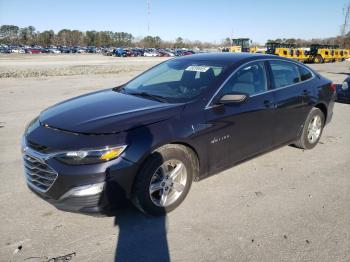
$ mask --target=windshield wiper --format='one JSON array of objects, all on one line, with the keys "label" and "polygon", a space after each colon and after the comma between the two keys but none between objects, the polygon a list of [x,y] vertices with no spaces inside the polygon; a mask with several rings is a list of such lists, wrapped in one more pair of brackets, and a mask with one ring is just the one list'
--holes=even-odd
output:
[{"label": "windshield wiper", "polygon": [[161,102],[166,103],[167,101],[167,99],[165,97],[157,95],[152,94],[145,92],[127,92],[127,94],[138,96],[146,98],[148,98]]}]

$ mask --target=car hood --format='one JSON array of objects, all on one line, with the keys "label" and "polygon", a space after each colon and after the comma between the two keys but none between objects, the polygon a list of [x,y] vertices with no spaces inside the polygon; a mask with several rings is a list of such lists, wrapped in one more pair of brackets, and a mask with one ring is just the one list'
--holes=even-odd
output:
[{"label": "car hood", "polygon": [[150,124],[166,120],[180,113],[183,104],[169,104],[117,92],[112,89],[108,89],[88,94],[74,98],[55,105],[43,111],[40,115],[39,119],[41,124],[45,126],[57,129],[76,133],[95,134],[104,134],[115,133]]}]

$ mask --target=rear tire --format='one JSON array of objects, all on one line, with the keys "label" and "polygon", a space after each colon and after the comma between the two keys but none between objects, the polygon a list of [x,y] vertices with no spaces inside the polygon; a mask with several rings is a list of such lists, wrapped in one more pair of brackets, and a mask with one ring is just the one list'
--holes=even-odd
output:
[{"label": "rear tire", "polygon": [[196,177],[198,170],[198,161],[191,149],[181,145],[169,144],[158,149],[148,157],[136,179],[133,190],[132,199],[133,204],[141,211],[148,215],[161,216],[173,210],[181,204],[189,192],[193,178]]},{"label": "rear tire", "polygon": [[321,137],[325,121],[325,117],[323,113],[320,109],[316,108],[312,108],[304,124],[302,132],[300,136],[296,142],[293,144],[297,147],[302,149],[306,149],[308,150],[314,148],[317,144]]}]

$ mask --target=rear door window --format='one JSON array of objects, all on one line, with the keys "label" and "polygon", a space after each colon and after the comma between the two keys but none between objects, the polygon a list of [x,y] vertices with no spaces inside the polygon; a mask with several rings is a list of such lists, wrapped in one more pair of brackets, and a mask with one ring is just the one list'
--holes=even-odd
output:
[{"label": "rear door window", "polygon": [[296,64],[284,61],[275,61],[271,60],[273,61],[269,61],[271,67],[273,79],[275,84],[275,88],[279,88],[295,84],[299,82],[300,82],[300,76],[299,72],[298,67]]}]

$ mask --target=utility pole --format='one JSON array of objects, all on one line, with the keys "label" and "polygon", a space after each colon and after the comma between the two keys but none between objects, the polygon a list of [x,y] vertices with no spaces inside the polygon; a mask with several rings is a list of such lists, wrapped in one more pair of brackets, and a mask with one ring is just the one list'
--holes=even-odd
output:
[{"label": "utility pole", "polygon": [[346,6],[345,5],[343,9],[344,17],[344,23],[341,28],[341,36],[344,37],[347,33],[348,28],[350,20],[350,1]]},{"label": "utility pole", "polygon": [[148,23],[147,21],[148,25],[148,36],[150,33],[150,0],[147,0],[147,4],[146,2],[147,6],[147,17]]}]

